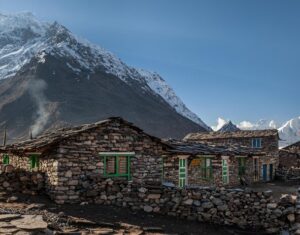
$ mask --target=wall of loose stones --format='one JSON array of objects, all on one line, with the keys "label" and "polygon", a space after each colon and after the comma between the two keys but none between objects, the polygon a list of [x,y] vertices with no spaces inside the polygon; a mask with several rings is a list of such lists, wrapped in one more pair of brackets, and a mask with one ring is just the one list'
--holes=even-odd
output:
[{"label": "wall of loose stones", "polygon": [[44,191],[45,187],[44,186],[45,181],[45,177],[43,173],[37,172],[30,172],[22,170],[14,170],[10,169],[8,172],[2,172],[0,175],[0,192],[8,193],[9,194],[20,193],[32,195],[37,194]]},{"label": "wall of loose stones", "polygon": [[[135,156],[131,157],[131,180],[136,183],[157,182],[161,182],[162,176],[162,157],[165,153],[163,149],[163,145],[155,141],[144,133],[139,132],[129,126],[117,122],[107,124],[92,130],[86,131],[65,140],[60,143],[55,156],[58,160],[57,171],[57,180],[56,184],[52,186],[49,193],[52,199],[58,203],[71,202],[69,203],[79,202],[81,193],[85,191],[87,186],[85,179],[90,176],[98,176],[103,177],[104,167],[103,158],[99,156],[99,152],[135,152]],[[94,195],[93,189],[88,194]]]},{"label": "wall of loose stones", "polygon": [[279,168],[283,168],[287,169],[292,168],[300,168],[300,150],[298,154],[298,152],[291,151],[281,150],[279,152]]},{"label": "wall of loose stones", "polygon": [[[278,201],[274,200],[270,191],[262,192],[256,192],[249,190],[240,190],[242,189],[231,190],[223,188],[212,188],[186,189],[170,188],[159,186],[143,186],[133,183],[129,183],[125,181],[108,179],[104,180],[100,178],[91,178],[87,180],[86,185],[88,190],[80,195],[82,201],[99,204],[114,205],[129,208],[133,210],[140,210],[172,216],[176,216],[185,219],[227,225],[236,225],[243,228],[260,229],[268,230],[270,232],[275,232],[284,227],[289,227],[296,221],[300,221],[299,215],[295,213],[296,196],[288,196]],[[90,195],[90,190],[93,191]]]},{"label": "wall of loose stones", "polygon": [[58,173],[57,169],[58,165],[57,156],[57,148],[54,148],[50,150],[45,152],[41,155],[39,157],[39,167],[35,169],[31,169],[30,166],[29,155],[23,154],[19,154],[8,152],[6,153],[9,157],[10,164],[18,173],[21,169],[21,171],[26,172],[29,174],[36,172],[41,172],[44,176],[44,181],[46,191],[50,194],[51,194],[51,190],[53,189],[53,186],[57,185],[58,181]]}]

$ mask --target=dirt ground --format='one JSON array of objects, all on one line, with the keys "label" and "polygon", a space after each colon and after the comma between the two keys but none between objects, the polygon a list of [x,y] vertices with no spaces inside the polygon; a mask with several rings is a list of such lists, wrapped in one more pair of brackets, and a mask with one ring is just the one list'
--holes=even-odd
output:
[{"label": "dirt ground", "polygon": [[[181,235],[190,234],[213,235],[227,235],[250,234],[264,234],[260,232],[245,231],[232,227],[220,226],[207,223],[200,223],[196,221],[191,221],[162,215],[145,213],[141,211],[138,212],[129,210],[125,208],[101,205],[59,205],[55,204],[45,197],[34,197],[30,196],[26,197],[24,195],[21,199],[23,204],[29,205],[34,203],[43,204],[45,205],[45,209],[51,213],[58,214],[62,214],[68,217],[77,217],[90,221],[92,221],[107,227],[109,233],[100,233],[103,234],[183,234]],[[123,233],[119,231],[130,230],[125,228],[136,228],[137,232]],[[109,228],[114,228],[112,232]],[[14,206],[19,205],[15,203]],[[10,206],[7,203],[6,206]]]},{"label": "dirt ground", "polygon": [[273,181],[275,182],[265,183],[260,183],[254,184],[249,187],[247,187],[256,191],[263,192],[261,191],[271,190],[273,191],[273,195],[274,199],[278,199],[285,194],[296,194],[297,190],[300,186],[300,184],[294,185],[289,184],[284,182],[278,181]]}]

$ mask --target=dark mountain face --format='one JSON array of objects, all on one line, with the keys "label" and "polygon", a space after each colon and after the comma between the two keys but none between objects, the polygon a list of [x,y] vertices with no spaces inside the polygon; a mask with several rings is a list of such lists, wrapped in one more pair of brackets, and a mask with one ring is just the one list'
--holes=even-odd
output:
[{"label": "dark mountain face", "polygon": [[221,127],[217,132],[228,132],[239,131],[240,129],[230,121],[228,122]]},{"label": "dark mountain face", "polygon": [[163,137],[181,138],[189,132],[201,131],[205,131],[204,128],[184,117],[180,115],[161,98],[139,88],[139,83],[128,85],[116,77],[99,70],[87,79],[77,75],[60,60],[52,56],[46,56],[46,63],[39,63],[34,59],[27,65],[14,77],[1,81],[0,86],[0,123],[7,126],[9,140],[17,138],[28,138],[30,130],[36,135],[47,129],[62,126],[94,122],[112,116],[120,116],[134,123],[142,128],[147,132],[156,136]]},{"label": "dark mountain face", "polygon": [[[160,137],[173,138],[181,138],[190,132],[206,131],[210,129],[200,118],[189,110],[175,93],[158,74],[136,69],[127,65],[108,51],[84,41],[78,39],[64,27],[56,23],[51,24],[39,22],[29,14],[13,16],[5,16],[0,14],[0,44],[2,48],[0,52],[0,130],[6,126],[10,142],[28,138],[30,131],[35,136],[48,129],[62,126],[94,122],[113,116],[120,116],[140,127],[150,134]],[[0,141],[3,136],[0,132]]]}]

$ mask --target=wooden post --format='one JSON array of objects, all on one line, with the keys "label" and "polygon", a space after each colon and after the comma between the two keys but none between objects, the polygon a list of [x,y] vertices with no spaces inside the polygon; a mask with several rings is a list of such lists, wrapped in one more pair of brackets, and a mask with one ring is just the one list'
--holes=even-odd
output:
[{"label": "wooden post", "polygon": [[3,142],[3,146],[6,146],[7,136],[7,132],[6,127],[5,125],[4,131]]}]

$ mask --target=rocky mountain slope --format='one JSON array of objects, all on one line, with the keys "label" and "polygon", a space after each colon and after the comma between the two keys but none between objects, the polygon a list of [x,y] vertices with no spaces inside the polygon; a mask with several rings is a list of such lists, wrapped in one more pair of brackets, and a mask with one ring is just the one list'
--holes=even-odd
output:
[{"label": "rocky mountain slope", "polygon": [[6,127],[11,141],[16,141],[20,138],[26,138],[31,130],[34,136],[49,128],[91,122],[111,116],[121,116],[126,119],[133,122],[151,134],[162,137],[180,138],[189,132],[205,131],[210,129],[197,115],[190,111],[176,94],[158,74],[140,69],[136,69],[127,65],[111,53],[97,46],[78,38],[63,26],[56,22],[52,24],[40,22],[30,12],[12,15],[6,15],[0,14],[0,129]]},{"label": "rocky mountain slope", "polygon": [[240,129],[234,124],[230,121],[229,121],[223,125],[219,130],[216,131],[218,132],[228,132],[239,131]]}]

